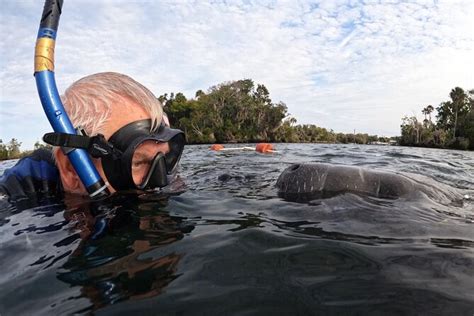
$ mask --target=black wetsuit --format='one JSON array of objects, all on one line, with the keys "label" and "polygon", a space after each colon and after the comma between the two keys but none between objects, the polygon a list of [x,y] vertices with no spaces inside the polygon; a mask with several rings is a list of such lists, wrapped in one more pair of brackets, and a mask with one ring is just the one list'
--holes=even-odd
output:
[{"label": "black wetsuit", "polygon": [[6,194],[11,202],[16,204],[28,202],[33,207],[38,199],[45,197],[47,198],[56,196],[62,192],[60,184],[59,172],[54,162],[51,150],[44,149],[40,149],[35,151],[30,155],[19,160],[16,165],[6,170],[0,178],[0,194]]}]

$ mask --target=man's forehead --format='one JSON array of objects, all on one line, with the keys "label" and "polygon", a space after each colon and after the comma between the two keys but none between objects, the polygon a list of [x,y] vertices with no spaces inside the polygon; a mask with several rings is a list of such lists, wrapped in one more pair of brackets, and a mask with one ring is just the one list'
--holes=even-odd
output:
[{"label": "man's forehead", "polygon": [[130,123],[141,120],[147,119],[151,119],[150,115],[143,107],[136,103],[124,99],[122,104],[115,107],[111,112],[109,117],[104,124],[103,129],[105,138],[108,139],[116,132],[121,128]]}]

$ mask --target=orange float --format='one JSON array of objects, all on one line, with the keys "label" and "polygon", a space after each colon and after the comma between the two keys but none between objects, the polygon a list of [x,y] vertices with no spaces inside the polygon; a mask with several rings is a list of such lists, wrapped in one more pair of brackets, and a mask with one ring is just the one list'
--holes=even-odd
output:
[{"label": "orange float", "polygon": [[273,146],[271,144],[267,143],[258,143],[256,146],[255,150],[258,152],[263,153],[273,153],[274,151]]},{"label": "orange float", "polygon": [[210,150],[219,151],[224,149],[224,146],[220,144],[213,144],[212,146],[211,144]]},{"label": "orange float", "polygon": [[220,144],[215,144],[211,145],[210,150],[217,151],[255,151],[261,153],[274,153],[278,152],[274,149],[272,144],[266,143],[258,143],[255,148],[251,147],[244,147],[228,148],[224,148],[224,146]]}]

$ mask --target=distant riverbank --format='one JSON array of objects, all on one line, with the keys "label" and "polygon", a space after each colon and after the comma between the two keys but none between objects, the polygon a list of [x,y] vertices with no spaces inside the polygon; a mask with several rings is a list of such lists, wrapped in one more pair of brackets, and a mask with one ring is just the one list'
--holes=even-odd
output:
[{"label": "distant riverbank", "polygon": [[[449,94],[450,100],[443,102],[436,108],[431,105],[425,106],[421,112],[424,116],[423,121],[419,120],[415,115],[402,117],[400,144],[410,146],[418,147],[441,148],[468,150],[474,150],[474,89],[466,91],[459,87],[454,87]],[[432,117],[432,113],[436,110],[436,116],[434,120]]]},{"label": "distant riverbank", "polygon": [[[223,83],[212,87],[205,92],[201,90],[196,91],[195,98],[187,99],[182,92],[161,95],[157,98],[163,105],[173,127],[184,130],[188,144],[212,144],[216,143],[227,144],[268,142],[273,143],[378,144],[398,144],[404,146],[449,149],[474,150],[474,90],[466,91],[458,87],[452,89],[449,95],[450,100],[443,102],[437,107],[428,105],[421,110],[425,120],[419,120],[416,115],[402,117],[401,136],[386,137],[364,133],[338,133],[332,130],[312,124],[296,124],[297,120],[289,115],[285,102],[272,102],[268,89],[262,84],[255,84],[251,78]],[[32,151],[20,151],[21,142],[14,138],[7,143],[0,142],[0,160],[21,158]],[[42,143],[36,142],[33,149],[49,147]],[[437,114],[434,119],[432,115],[435,110]]]},{"label": "distant riverbank", "polygon": [[[433,144],[430,146],[424,145],[423,143],[413,144],[401,144],[395,139],[399,139],[399,137],[390,137],[388,142],[375,141],[373,142],[365,142],[361,141],[369,137],[367,134],[356,134],[356,139],[360,142],[349,142],[311,141],[289,142],[268,142],[275,144],[346,144],[361,145],[384,146],[397,146],[410,147],[429,148],[440,149],[465,150],[472,151],[472,149],[466,148],[455,148],[442,146],[438,144]],[[35,150],[41,148],[52,148],[51,146],[39,143],[39,142],[36,143],[33,150],[29,150],[21,151],[20,148],[21,144],[15,139],[13,139],[13,144],[17,144],[19,146],[12,148],[10,145],[9,149],[5,149],[1,152],[0,161],[15,159],[19,159],[29,155]],[[237,141],[231,141],[233,142],[219,143],[228,146],[238,146],[243,144],[256,143],[260,143],[257,141],[253,142]],[[186,145],[208,145],[210,146],[216,143],[189,143]],[[265,143],[269,141],[261,141]]]}]

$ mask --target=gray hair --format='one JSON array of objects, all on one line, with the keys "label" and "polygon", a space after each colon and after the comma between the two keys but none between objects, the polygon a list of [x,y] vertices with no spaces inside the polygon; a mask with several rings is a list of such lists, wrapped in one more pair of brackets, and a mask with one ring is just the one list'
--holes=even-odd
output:
[{"label": "gray hair", "polygon": [[109,118],[113,109],[118,107],[122,104],[124,100],[130,100],[142,106],[144,110],[150,114],[152,121],[152,130],[156,129],[160,124],[163,118],[163,111],[161,103],[152,92],[138,82],[127,76],[122,74],[111,72],[104,72],[91,75],[83,78],[73,83],[60,98],[71,121],[75,127],[82,127],[88,135],[95,135],[103,132],[104,125]]}]

